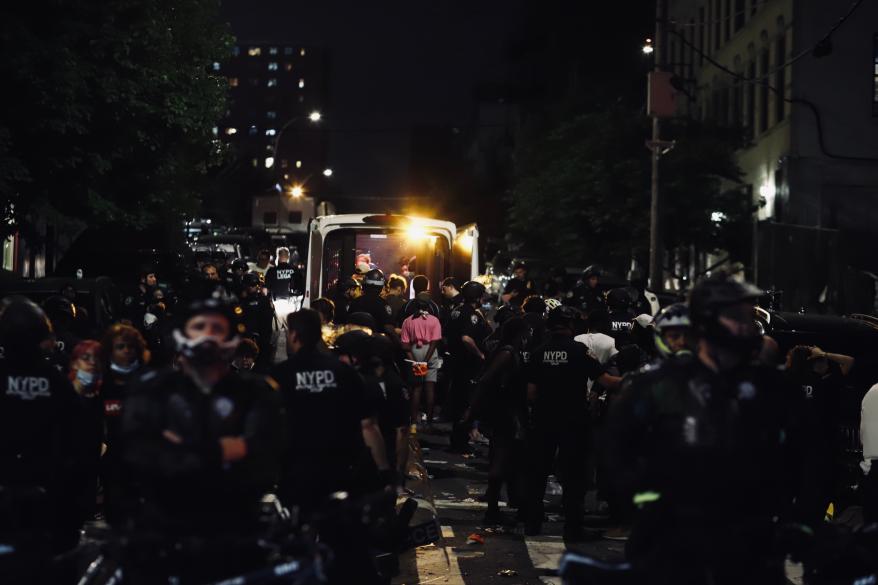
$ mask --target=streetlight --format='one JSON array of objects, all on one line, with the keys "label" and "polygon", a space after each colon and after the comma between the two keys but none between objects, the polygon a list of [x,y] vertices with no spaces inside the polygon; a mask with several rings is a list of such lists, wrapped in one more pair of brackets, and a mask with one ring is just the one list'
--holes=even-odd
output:
[{"label": "streetlight", "polygon": [[309,120],[313,122],[317,122],[321,120],[322,116],[320,112],[315,110],[310,113],[308,117],[309,117]]},{"label": "streetlight", "polygon": [[294,185],[290,190],[290,195],[294,198],[301,198],[304,194],[304,190],[302,186],[298,185]]},{"label": "streetlight", "polygon": [[328,168],[323,171],[323,175],[327,177],[331,177],[333,174],[333,170],[330,168]]},{"label": "streetlight", "polygon": [[648,38],[647,38],[642,48],[642,52],[646,55],[650,55],[654,52],[654,48],[652,43],[652,39]]}]

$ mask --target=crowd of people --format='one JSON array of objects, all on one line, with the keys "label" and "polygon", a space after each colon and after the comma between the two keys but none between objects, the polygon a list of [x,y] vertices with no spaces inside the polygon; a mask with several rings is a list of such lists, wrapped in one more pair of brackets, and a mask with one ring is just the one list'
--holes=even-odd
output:
[{"label": "crowd of people", "polygon": [[[76,546],[82,524],[101,516],[119,532],[159,534],[172,541],[191,536],[256,535],[261,497],[271,491],[307,525],[331,494],[398,490],[405,482],[410,436],[441,421],[450,424],[449,450],[466,453],[481,440],[490,444],[486,523],[509,522],[500,511],[502,493],[530,536],[542,532],[546,483],[552,473],[563,486],[564,537],[572,541],[596,536],[584,524],[586,491],[595,488],[610,517],[607,538],[626,539],[628,556],[661,583],[782,583],[782,559],[773,554],[772,537],[783,520],[817,526],[833,496],[838,396],[855,360],[811,346],[792,347],[784,360],[753,317],[760,290],[720,273],[695,285],[687,302],[661,308],[638,274],[631,275],[630,286],[605,290],[598,267],[589,267],[573,289],[554,277],[537,289],[520,264],[500,295],[500,308],[488,319],[485,285],[444,278],[435,295],[428,277],[358,270],[307,309],[298,309],[302,278],[283,247],[275,255],[261,253],[256,263],[203,261],[184,290],[173,290],[152,269],[144,269],[137,291],[125,300],[126,317],[95,338],[82,338],[81,308],[62,294],[39,305],[20,296],[4,299],[0,313],[0,378],[7,386],[0,399],[0,478],[5,534],[13,534],[32,555],[63,553]],[[875,494],[863,491],[866,518],[876,519]],[[140,575],[152,575],[161,568],[139,557],[134,562]],[[870,469],[863,485],[875,486],[876,471]],[[276,346],[281,336],[286,354],[276,359]],[[224,556],[223,570],[242,558]],[[878,457],[872,437],[865,455]]]}]

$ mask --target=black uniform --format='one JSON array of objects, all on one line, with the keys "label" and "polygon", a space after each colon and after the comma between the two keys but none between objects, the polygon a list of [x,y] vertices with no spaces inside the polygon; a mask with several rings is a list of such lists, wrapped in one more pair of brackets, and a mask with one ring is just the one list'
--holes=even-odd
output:
[{"label": "black uniform", "polygon": [[255,334],[255,338],[260,349],[260,364],[269,363],[273,353],[271,346],[275,312],[271,302],[267,297],[261,294],[256,294],[245,297],[240,304],[243,311],[242,320],[248,334]]},{"label": "black uniform", "polygon": [[[4,486],[14,494],[21,490],[21,496],[14,495],[4,502],[14,505],[12,509],[0,509],[0,533],[34,537],[44,531],[50,534],[52,549],[57,553],[76,544],[79,517],[74,505],[76,490],[71,488],[83,439],[78,433],[82,429],[77,396],[70,383],[54,368],[38,357],[30,359],[0,359],[0,486]],[[46,501],[39,501],[34,488],[46,489]]]},{"label": "black uniform", "polygon": [[352,301],[349,306],[347,311],[348,315],[359,312],[369,313],[375,319],[376,327],[376,332],[383,332],[386,326],[391,323],[392,310],[385,300],[379,296],[377,292],[373,292],[367,290],[358,298]]},{"label": "black uniform", "polygon": [[511,278],[506,284],[502,293],[503,294],[510,294],[517,291],[517,295],[510,297],[509,304],[520,306],[527,297],[534,292],[532,282],[516,278]]},{"label": "black uniform", "polygon": [[447,333],[452,382],[450,400],[450,416],[455,425],[451,439],[451,447],[458,450],[466,449],[467,443],[467,428],[458,422],[469,404],[475,381],[478,377],[483,363],[462,341],[462,336],[468,336],[473,339],[478,347],[484,352],[484,342],[490,332],[490,327],[481,312],[477,310],[467,303],[463,303],[452,311]]},{"label": "black uniform", "polygon": [[633,343],[631,332],[632,322],[635,317],[629,310],[618,311],[610,311],[609,317],[611,328],[609,335],[614,338],[616,347],[620,348]]},{"label": "black uniform", "polygon": [[604,453],[616,488],[640,507],[627,552],[633,561],[649,572],[655,583],[784,583],[781,558],[773,565],[765,561],[772,548],[774,517],[781,516],[790,494],[785,486],[785,471],[800,461],[795,449],[803,430],[792,414],[799,412],[795,397],[776,370],[759,366],[747,366],[732,372],[717,373],[704,366],[698,359],[671,359],[626,380],[620,399],[613,406],[609,415]]},{"label": "black uniform", "polygon": [[603,295],[603,289],[599,286],[592,288],[583,282],[579,282],[574,288],[572,292],[572,297],[569,303],[582,310],[587,314],[598,308],[605,307],[605,301]]},{"label": "black uniform", "polygon": [[[275,383],[270,378],[230,372],[207,393],[198,388],[191,379],[180,372],[167,370],[143,374],[125,404],[122,421],[123,459],[145,500],[144,509],[132,512],[140,524],[168,534],[192,534],[211,536],[217,533],[246,532],[256,525],[261,497],[272,488],[278,476],[284,426],[283,410]],[[224,437],[243,437],[246,442],[246,455],[241,461],[224,463],[219,439]],[[162,435],[166,430],[176,434],[182,441],[179,445]]]},{"label": "black uniform", "polygon": [[379,415],[382,398],[378,384],[367,387],[357,372],[330,354],[303,350],[277,366],[272,374],[281,386],[281,394],[287,414],[286,437],[280,492],[282,498],[287,505],[299,505],[306,519],[333,491],[356,491],[354,483],[358,467],[370,458],[362,437],[362,420]]},{"label": "black uniform", "polygon": [[587,347],[565,334],[550,332],[547,342],[533,352],[527,370],[527,381],[537,386],[537,397],[532,410],[533,432],[529,442],[529,463],[527,524],[530,530],[538,531],[543,517],[542,502],[548,476],[551,471],[556,452],[558,456],[559,476],[563,485],[563,503],[567,530],[576,531],[581,522],[586,486],[586,459],[590,433],[587,394],[587,382],[598,378],[603,372],[601,365],[588,354]]},{"label": "black uniform", "polygon": [[274,300],[286,300],[293,296],[293,291],[297,291],[300,287],[300,278],[296,269],[290,264],[286,262],[282,262],[268,269],[266,273],[266,285],[271,295]]}]

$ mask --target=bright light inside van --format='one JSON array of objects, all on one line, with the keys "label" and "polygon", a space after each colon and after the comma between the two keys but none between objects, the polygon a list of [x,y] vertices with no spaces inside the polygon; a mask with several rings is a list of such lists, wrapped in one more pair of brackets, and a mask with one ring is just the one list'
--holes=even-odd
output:
[{"label": "bright light inside van", "polygon": [[425,239],[429,237],[427,232],[425,228],[421,226],[416,225],[412,225],[407,228],[406,233],[407,238],[411,240],[421,240]]}]

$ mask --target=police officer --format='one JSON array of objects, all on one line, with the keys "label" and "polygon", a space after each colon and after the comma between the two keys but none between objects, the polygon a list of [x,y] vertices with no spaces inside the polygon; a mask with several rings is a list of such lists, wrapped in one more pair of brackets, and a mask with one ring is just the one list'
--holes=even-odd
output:
[{"label": "police officer", "polygon": [[754,303],[762,291],[720,273],[700,282],[690,295],[691,326],[698,338],[695,359],[670,359],[625,381],[621,396],[611,410],[607,426],[605,455],[615,487],[639,508],[627,552],[636,566],[650,574],[653,583],[784,583],[782,558],[771,556],[774,524],[792,498],[784,483],[785,472],[803,460],[795,452],[804,430],[794,416],[798,410],[795,392],[790,391],[778,371],[752,362],[762,340],[754,318]]},{"label": "police officer", "polygon": [[647,289],[647,279],[641,270],[636,268],[629,270],[628,277],[629,286],[627,290],[632,299],[632,309],[635,314],[647,314],[651,316],[657,315],[660,310],[660,305],[657,295],[653,292]]},{"label": "police officer", "polygon": [[352,278],[348,278],[339,282],[332,292],[331,299],[335,305],[334,322],[338,325],[342,325],[348,323],[349,308],[351,303],[362,295],[363,290],[360,282]]},{"label": "police officer", "polygon": [[380,296],[386,282],[383,272],[379,269],[372,269],[365,273],[363,281],[363,295],[352,301],[348,309],[348,313],[364,312],[369,314],[375,319],[375,332],[392,333],[393,327],[391,320],[392,310],[385,300]]},{"label": "police officer", "polygon": [[558,458],[558,474],[563,484],[563,506],[565,518],[564,537],[569,540],[576,540],[582,537],[581,525],[585,493],[587,485],[586,463],[590,432],[589,426],[587,384],[589,380],[595,380],[608,387],[618,386],[619,379],[606,374],[600,364],[588,354],[586,346],[574,340],[572,327],[577,315],[571,307],[561,306],[550,312],[547,321],[548,338],[545,343],[533,352],[526,373],[528,384],[528,400],[532,407],[532,431],[528,446],[529,457],[525,530],[528,535],[539,535],[543,519],[543,500],[548,476],[552,469],[556,454]]},{"label": "police officer", "polygon": [[[140,377],[124,407],[122,425],[122,457],[144,504],[130,503],[129,516],[138,529],[157,532],[171,542],[194,535],[213,541],[232,534],[243,536],[256,535],[261,497],[271,489],[278,477],[284,427],[283,410],[276,384],[269,378],[231,370],[230,363],[240,339],[241,330],[232,307],[219,299],[192,302],[180,315],[173,335],[179,355],[180,370],[150,371]],[[183,569],[194,578],[216,578],[216,567],[194,566]],[[237,557],[215,559],[222,571],[236,570]],[[148,572],[155,569],[149,566],[137,569]]]},{"label": "police officer", "polygon": [[[76,491],[71,489],[77,464],[79,426],[77,396],[69,381],[45,360],[46,353],[52,349],[52,326],[42,309],[25,297],[9,297],[0,305],[0,386],[0,472],[0,533],[14,545],[13,571],[26,582],[38,582],[36,574],[45,568],[44,562],[49,556],[72,548],[77,543],[79,518],[74,499]],[[15,567],[15,559],[21,560],[23,566]]]},{"label": "police officer", "polygon": [[632,322],[636,316],[630,310],[631,302],[631,298],[627,291],[623,288],[615,288],[608,292],[606,298],[606,303],[609,310],[610,324],[611,324],[610,335],[616,341],[616,347],[620,349],[625,346],[633,343],[631,335]]},{"label": "police officer", "polygon": [[259,366],[263,367],[271,363],[271,359],[274,354],[272,343],[273,326],[275,322],[275,311],[270,299],[261,293],[261,283],[258,275],[254,273],[245,273],[242,278],[242,287],[240,295],[240,305],[242,312],[242,321],[249,335],[255,338],[260,348],[261,348]]},{"label": "police officer", "polygon": [[464,302],[452,311],[447,338],[450,355],[451,384],[449,402],[451,420],[454,424],[451,439],[451,447],[453,451],[464,452],[468,450],[468,425],[460,421],[469,404],[474,384],[485,361],[484,342],[490,332],[490,327],[480,310],[481,300],[486,291],[484,285],[475,281],[469,281],[463,285],[461,292]]},{"label": "police officer", "polygon": [[580,279],[574,287],[571,302],[572,305],[582,310],[588,315],[591,311],[604,306],[603,290],[600,284],[600,279],[603,275],[603,271],[601,267],[597,265],[590,265],[583,272]]},{"label": "police officer", "polygon": [[[341,362],[335,355],[319,351],[318,344],[321,338],[320,316],[314,310],[304,309],[290,314],[287,320],[287,347],[290,358],[274,368],[273,377],[278,381],[287,414],[286,437],[282,474],[279,489],[282,500],[288,505],[298,507],[300,519],[307,522],[328,496],[337,491],[362,492],[362,468],[372,461],[371,469],[389,470],[385,446],[377,419],[380,408],[380,388],[367,389],[362,379],[352,367]],[[356,341],[356,335],[368,337],[363,331],[356,331],[340,336],[337,342],[347,354],[356,352],[346,344]]]},{"label": "police officer", "polygon": [[290,262],[290,250],[284,246],[277,249],[277,264],[266,271],[265,280],[269,293],[274,303],[278,319],[283,322],[291,311],[295,309],[293,302],[293,297],[300,292],[302,283],[299,272]]},{"label": "police officer", "polygon": [[691,322],[688,305],[681,303],[675,303],[665,308],[654,319],[654,344],[659,355],[663,359],[667,359],[673,356],[693,355],[694,341],[691,331]]},{"label": "police officer", "polygon": [[522,362],[526,365],[529,361],[530,353],[536,348],[544,343],[546,332],[546,316],[548,311],[548,307],[546,301],[543,297],[536,295],[532,295],[525,299],[522,305],[523,315],[522,317],[529,329],[526,343],[522,346],[521,353]]},{"label": "police officer", "polygon": [[80,340],[75,331],[77,316],[77,308],[70,300],[60,295],[54,295],[43,301],[43,309],[52,324],[55,343],[55,349],[50,359],[66,373],[73,349]]}]

